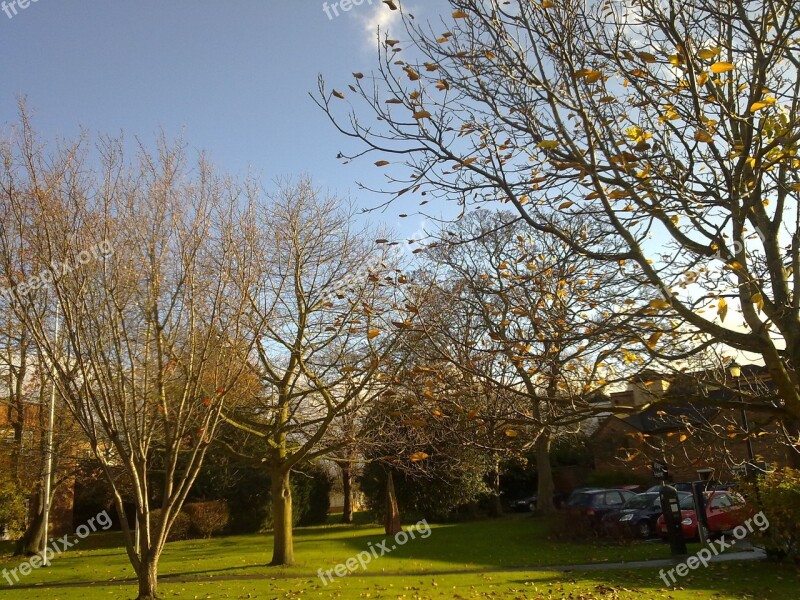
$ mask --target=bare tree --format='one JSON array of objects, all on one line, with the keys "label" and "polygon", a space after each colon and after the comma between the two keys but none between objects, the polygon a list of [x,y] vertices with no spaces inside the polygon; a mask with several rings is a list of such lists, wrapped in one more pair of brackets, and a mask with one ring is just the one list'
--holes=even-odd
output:
[{"label": "bare tree", "polygon": [[[140,599],[156,598],[158,562],[169,532],[190,489],[217,427],[220,411],[244,373],[249,347],[241,323],[245,305],[232,282],[231,272],[238,255],[231,242],[238,225],[229,220],[239,191],[228,181],[216,176],[202,159],[190,171],[180,146],[160,142],[156,156],[142,149],[134,165],[124,159],[121,140],[100,140],[100,166],[96,174],[85,164],[86,150],[81,143],[48,153],[38,142],[24,114],[21,127],[3,151],[2,192],[6,213],[4,237],[23,231],[38,263],[52,266],[42,276],[24,279],[15,271],[4,272],[14,290],[11,306],[54,371],[54,383],[111,484],[129,559],[138,577]],[[162,493],[157,498],[149,487],[153,454],[163,456]],[[132,487],[138,540],[125,516],[123,486]],[[28,310],[35,299],[27,293],[36,288],[50,290],[46,310]],[[53,323],[57,315],[62,321],[61,335],[55,338]],[[6,254],[1,263],[12,263]]]},{"label": "bare tree", "polygon": [[241,262],[242,293],[248,298],[251,335],[258,340],[255,361],[266,392],[226,418],[244,433],[264,440],[266,456],[260,457],[270,469],[274,531],[273,566],[293,563],[291,472],[301,462],[323,457],[348,445],[348,439],[327,435],[333,423],[376,394],[376,384],[382,377],[383,358],[396,339],[398,330],[386,320],[394,311],[390,295],[398,277],[386,248],[379,250],[369,229],[357,230],[352,221],[352,215],[341,201],[318,192],[307,178],[295,183],[284,183],[268,202],[249,206],[242,231],[247,251]]},{"label": "bare tree", "polygon": [[[316,99],[342,132],[365,143],[366,150],[404,166],[386,190],[396,196],[421,190],[464,203],[509,202],[533,229],[555,236],[578,254],[622,265],[628,278],[660,295],[649,307],[679,323],[684,337],[676,352],[667,336],[649,350],[664,359],[684,358],[686,345],[697,351],[716,342],[763,358],[782,404],[776,411],[797,420],[800,415],[800,279],[798,147],[800,140],[800,57],[796,40],[800,31],[800,7],[790,0],[661,2],[638,0],[619,2],[569,0],[543,3],[451,0],[452,14],[439,32],[404,15],[406,41],[384,40],[378,70],[371,78],[357,72],[353,95],[365,105],[342,119],[336,104],[347,95],[327,91],[322,81]],[[597,225],[590,236],[574,236],[563,224],[585,217]],[[604,245],[609,237],[618,241],[610,252]]]}]

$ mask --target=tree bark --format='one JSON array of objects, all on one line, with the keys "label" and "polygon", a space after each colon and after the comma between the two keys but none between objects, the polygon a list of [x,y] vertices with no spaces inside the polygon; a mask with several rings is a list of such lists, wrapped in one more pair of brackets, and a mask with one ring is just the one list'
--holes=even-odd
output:
[{"label": "tree bark", "polygon": [[158,582],[158,556],[147,553],[143,553],[143,558],[139,565],[138,578],[138,586],[139,590],[137,600],[154,600],[158,598],[157,594]]},{"label": "tree bark", "polygon": [[538,487],[536,513],[546,515],[555,513],[555,506],[553,502],[554,484],[549,452],[551,441],[548,433],[543,432],[536,441],[535,447],[536,451],[537,479]]},{"label": "tree bark", "polygon": [[392,473],[389,471],[387,484],[386,507],[386,512],[384,526],[386,535],[394,535],[400,532],[402,528],[401,526],[399,509],[394,486]]},{"label": "tree bark", "polygon": [[344,498],[343,503],[343,509],[342,522],[346,524],[352,524],[353,520],[353,475],[351,465],[349,462],[341,465],[342,478],[343,484],[343,494]]},{"label": "tree bark", "polygon": [[41,490],[37,490],[35,498],[37,510],[23,535],[17,542],[14,554],[17,556],[32,556],[42,551],[44,547],[44,522],[43,495]]},{"label": "tree bark", "polygon": [[290,471],[282,471],[278,470],[271,473],[271,485],[272,507],[274,541],[271,565],[291,565],[294,561],[293,545],[292,498],[290,484]]}]

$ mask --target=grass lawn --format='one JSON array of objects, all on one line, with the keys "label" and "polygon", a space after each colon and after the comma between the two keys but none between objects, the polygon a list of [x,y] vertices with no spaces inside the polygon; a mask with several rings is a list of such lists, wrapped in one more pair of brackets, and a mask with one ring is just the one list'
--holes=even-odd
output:
[{"label": "grass lawn", "polygon": [[[479,597],[536,598],[786,598],[795,597],[799,580],[797,569],[764,563],[726,563],[695,571],[678,583],[685,589],[666,591],[656,569],[580,572],[525,571],[526,567],[626,561],[669,557],[668,545],[659,543],[621,545],[564,543],[547,540],[545,522],[526,516],[454,525],[433,525],[430,537],[420,537],[371,562],[366,569],[324,585],[316,575],[319,568],[327,570],[384,539],[382,529],[371,525],[349,527],[338,525],[298,529],[295,534],[296,565],[283,568],[267,567],[272,543],[269,535],[238,536],[168,544],[160,563],[160,575],[177,577],[185,582],[162,582],[160,592],[166,598],[475,598]],[[43,599],[134,598],[136,588],[128,584],[90,587],[44,587],[60,583],[120,580],[134,577],[117,534],[96,534],[54,560],[51,568],[35,570],[19,583],[42,585],[42,589],[14,589],[0,576],[0,600]],[[16,568],[19,561],[1,552],[10,548],[0,546],[0,570]]]}]

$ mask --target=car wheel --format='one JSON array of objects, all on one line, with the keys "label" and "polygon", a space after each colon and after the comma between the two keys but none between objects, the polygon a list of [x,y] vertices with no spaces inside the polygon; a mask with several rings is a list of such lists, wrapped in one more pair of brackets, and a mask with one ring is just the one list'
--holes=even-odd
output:
[{"label": "car wheel", "polygon": [[704,525],[699,525],[698,528],[698,540],[702,539],[700,535],[700,529],[701,527],[704,534],[703,538],[704,537],[706,541],[710,541],[711,537],[711,533],[708,528]]},{"label": "car wheel", "polygon": [[652,533],[652,529],[648,521],[642,521],[637,524],[637,532],[640,538],[647,539],[651,537]]},{"label": "car wheel", "polygon": [[528,508],[530,512],[535,512],[536,510],[536,502],[533,502],[533,501],[529,503]]}]

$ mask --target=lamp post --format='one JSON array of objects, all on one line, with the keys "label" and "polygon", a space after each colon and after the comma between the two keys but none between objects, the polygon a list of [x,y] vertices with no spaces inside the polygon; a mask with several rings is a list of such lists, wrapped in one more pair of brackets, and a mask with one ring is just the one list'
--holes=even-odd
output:
[{"label": "lamp post", "polygon": [[748,463],[746,471],[748,475],[755,466],[755,458],[753,450],[748,419],[744,399],[741,390],[741,366],[734,361],[730,364],[729,369],[730,375],[735,379],[737,391],[741,405],[741,414],[742,426],[746,436],[747,449],[748,455]]}]

